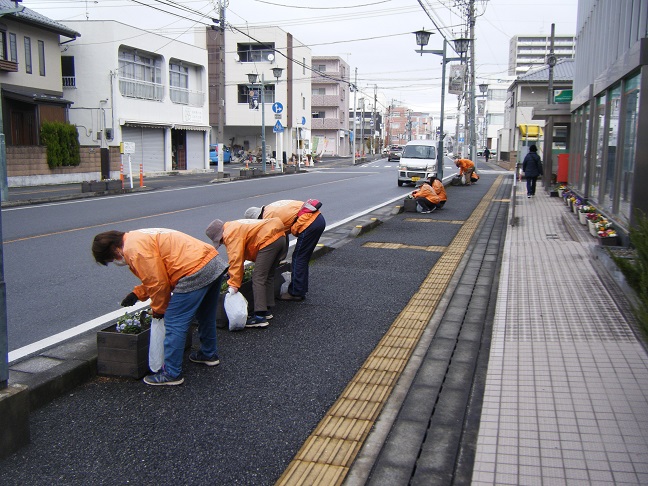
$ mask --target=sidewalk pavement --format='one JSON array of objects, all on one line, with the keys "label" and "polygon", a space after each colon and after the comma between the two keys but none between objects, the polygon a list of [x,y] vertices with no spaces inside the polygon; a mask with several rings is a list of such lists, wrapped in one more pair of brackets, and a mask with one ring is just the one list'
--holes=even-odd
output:
[{"label": "sidewalk pavement", "polygon": [[[507,172],[483,171],[480,183],[470,187],[448,187],[448,207],[431,214],[398,213],[390,207],[324,235],[322,242],[329,251],[312,262],[310,298],[299,304],[278,302],[268,330],[218,334],[223,364],[215,369],[186,363],[184,386],[152,388],[130,380],[96,378],[31,413],[32,443],[0,463],[0,481],[4,484],[113,484],[122,482],[168,484],[440,484],[648,484],[648,354],[636,335],[627,299],[601,262],[606,256],[560,200],[541,193],[531,199],[516,195],[516,226],[510,226],[512,176]],[[85,352],[91,352],[94,336],[86,336]]]}]

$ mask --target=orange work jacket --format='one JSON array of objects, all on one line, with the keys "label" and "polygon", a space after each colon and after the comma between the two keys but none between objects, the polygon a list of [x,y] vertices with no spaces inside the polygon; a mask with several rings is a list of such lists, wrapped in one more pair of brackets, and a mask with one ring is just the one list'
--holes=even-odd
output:
[{"label": "orange work jacket", "polygon": [[290,233],[297,236],[307,228],[315,219],[320,214],[319,210],[312,213],[304,213],[297,218],[297,215],[304,202],[295,200],[278,200],[263,207],[263,219],[267,219],[275,217],[281,219],[284,225],[286,234]]},{"label": "orange work jacket", "polygon": [[467,170],[476,168],[474,162],[468,159],[457,159],[456,163],[460,170],[459,175],[463,175]]},{"label": "orange work jacket", "polygon": [[424,198],[428,200],[433,204],[437,204],[441,201],[439,197],[430,184],[424,183],[418,190],[414,190],[412,194],[414,198]]},{"label": "orange work jacket", "polygon": [[123,241],[123,249],[124,259],[130,269],[141,281],[142,285],[136,286],[133,291],[141,301],[151,298],[151,309],[158,314],[164,314],[168,305],[173,289],[181,278],[192,275],[200,270],[218,254],[217,250],[211,245],[179,231],[160,228],[134,230],[124,234]]},{"label": "orange work jacket", "polygon": [[444,185],[443,184],[439,179],[435,179],[435,180],[432,185],[433,188],[439,197],[440,201],[447,201],[447,197]]},{"label": "orange work jacket", "polygon": [[242,219],[225,222],[223,228],[223,241],[226,247],[229,261],[229,274],[228,285],[239,289],[243,281],[245,260],[255,261],[259,251],[285,235],[284,225],[280,218],[272,218],[270,219]]}]

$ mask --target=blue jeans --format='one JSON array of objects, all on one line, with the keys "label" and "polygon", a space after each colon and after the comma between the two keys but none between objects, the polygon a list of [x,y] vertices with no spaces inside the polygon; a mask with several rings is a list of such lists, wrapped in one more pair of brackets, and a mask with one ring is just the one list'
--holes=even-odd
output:
[{"label": "blue jeans", "polygon": [[536,190],[536,186],[537,176],[533,176],[535,177],[528,177],[526,178],[527,192],[528,195],[535,195]]},{"label": "blue jeans", "polygon": [[216,324],[216,314],[221,285],[223,277],[222,274],[216,281],[200,289],[186,293],[174,293],[164,314],[165,328],[164,353],[165,357],[164,370],[173,377],[178,377],[182,372],[182,364],[185,344],[189,329],[194,317],[198,320],[198,331],[201,345],[200,350],[206,357],[211,357],[217,354]]},{"label": "blue jeans", "polygon": [[321,212],[315,219],[303,232],[299,234],[292,254],[291,273],[291,282],[289,285],[289,293],[296,296],[305,296],[308,290],[309,266],[309,261],[320,238],[326,226],[325,220]]}]

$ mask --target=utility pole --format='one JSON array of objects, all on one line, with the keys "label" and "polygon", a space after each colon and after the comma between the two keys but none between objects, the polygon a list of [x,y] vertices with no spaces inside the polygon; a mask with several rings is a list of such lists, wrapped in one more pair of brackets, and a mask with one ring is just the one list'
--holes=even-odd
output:
[{"label": "utility pole", "polygon": [[356,163],[356,149],[355,151],[356,143],[356,125],[357,111],[356,107],[357,107],[356,103],[357,89],[357,66],[355,69],[355,80],[353,85],[353,117],[352,119],[353,123],[352,130],[353,136],[352,153],[352,157],[353,165],[357,164]]},{"label": "utility pole", "polygon": [[550,51],[546,61],[549,67],[548,95],[548,104],[554,104],[553,91],[553,85],[554,75],[553,71],[556,63],[556,57],[554,53],[555,24],[551,23],[551,28]]},{"label": "utility pole", "polygon": [[218,64],[219,68],[218,79],[218,151],[217,178],[224,178],[224,120],[225,98],[225,8],[224,0],[219,0],[219,41]]},{"label": "utility pole", "polygon": [[372,121],[370,126],[371,130],[372,150],[372,154],[376,153],[375,139],[376,127],[376,116],[377,94],[377,85],[374,85],[374,100],[372,116]]},{"label": "utility pole", "polygon": [[470,0],[469,9],[469,13],[470,43],[470,159],[475,161],[476,153],[476,125],[475,86],[475,34],[474,29],[475,25],[474,6],[474,0]]},{"label": "utility pole", "polygon": [[361,114],[360,123],[361,137],[360,144],[361,142],[361,147],[360,156],[364,156],[365,152],[364,139],[364,125],[365,103],[365,98],[363,97],[364,98],[360,98],[361,106]]}]

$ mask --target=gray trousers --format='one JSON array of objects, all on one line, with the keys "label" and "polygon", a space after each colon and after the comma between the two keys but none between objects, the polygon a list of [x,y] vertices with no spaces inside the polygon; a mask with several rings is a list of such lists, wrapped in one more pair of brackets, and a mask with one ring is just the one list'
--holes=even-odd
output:
[{"label": "gray trousers", "polygon": [[282,237],[269,245],[263,248],[258,252],[252,275],[252,282],[255,314],[258,312],[265,312],[270,307],[275,306],[274,277],[275,271],[281,260],[285,255],[287,250],[286,238]]}]

